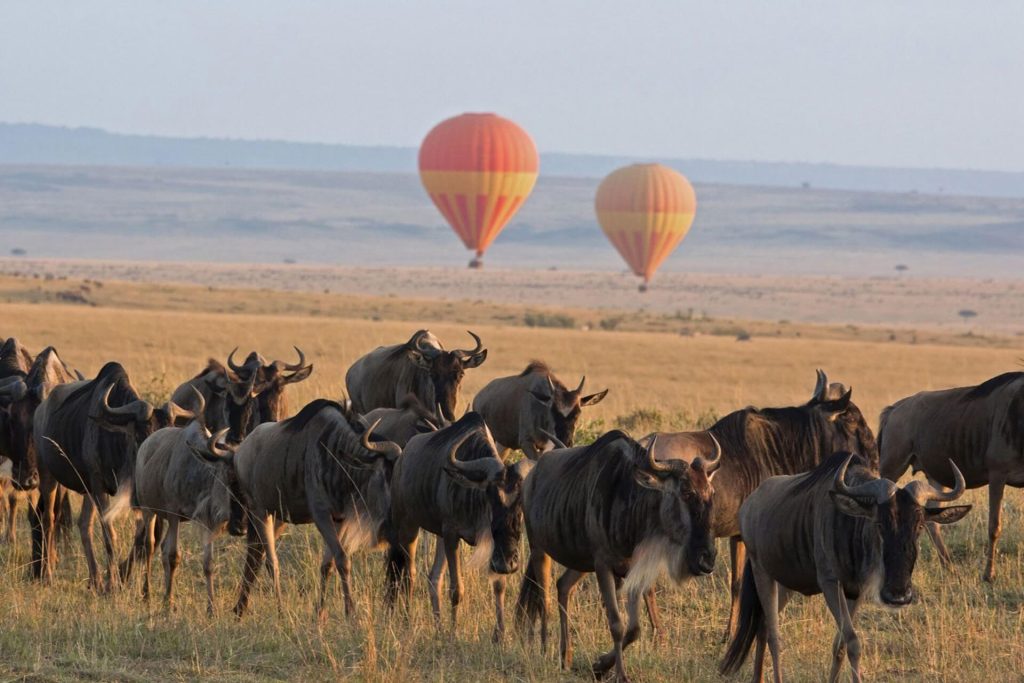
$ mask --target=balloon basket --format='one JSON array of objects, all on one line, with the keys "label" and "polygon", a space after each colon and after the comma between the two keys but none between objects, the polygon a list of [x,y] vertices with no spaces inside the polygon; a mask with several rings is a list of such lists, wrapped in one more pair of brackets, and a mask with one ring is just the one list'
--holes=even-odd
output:
[{"label": "balloon basket", "polygon": [[648,291],[648,283],[644,282],[638,286],[638,290],[640,293],[644,293]]},{"label": "balloon basket", "polygon": [[484,264],[483,263],[482,257],[477,256],[470,260],[467,266],[471,269],[482,269]]}]

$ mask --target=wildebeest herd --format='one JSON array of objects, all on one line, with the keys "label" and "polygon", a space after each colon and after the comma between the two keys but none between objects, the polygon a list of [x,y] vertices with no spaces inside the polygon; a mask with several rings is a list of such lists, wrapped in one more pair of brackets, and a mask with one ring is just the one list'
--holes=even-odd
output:
[{"label": "wildebeest herd", "polygon": [[[193,520],[201,527],[208,608],[214,612],[214,539],[225,531],[247,539],[235,614],[243,618],[254,582],[264,564],[278,601],[282,599],[276,540],[285,524],[314,524],[323,541],[317,613],[325,616],[328,582],[335,568],[340,576],[346,614],[353,611],[350,555],[359,549],[385,547],[385,601],[392,609],[409,605],[415,582],[417,546],[424,530],[437,538],[427,585],[435,622],[442,627],[441,597],[447,568],[450,620],[454,624],[463,593],[459,545],[475,547],[474,559],[489,565],[495,600],[494,640],[503,638],[505,581],[525,565],[513,619],[530,641],[538,625],[542,652],[548,645],[548,596],[553,562],[563,567],[556,585],[562,666],[572,665],[569,598],[585,573],[595,573],[613,645],[592,663],[593,674],[627,681],[623,650],[639,637],[642,608],[654,629],[661,627],[654,585],[665,574],[675,582],[712,573],[716,560],[715,538],[730,538],[731,606],[722,674],[736,672],[754,647],[753,679],[760,681],[767,649],[776,681],[781,680],[779,614],[791,594],[822,595],[837,624],[830,680],[836,680],[847,658],[858,681],[860,646],[853,622],[858,606],[867,599],[898,608],[914,602],[912,579],[920,530],[927,529],[944,564],[950,560],[938,527],[962,519],[971,506],[951,505],[968,488],[990,485],[989,546],[982,578],[993,580],[1003,488],[1024,485],[1024,372],[1006,373],[973,387],[917,393],[883,410],[877,442],[848,389],[821,372],[807,403],[789,408],[739,408],[704,431],[650,434],[638,439],[614,429],[587,445],[573,445],[580,411],[603,400],[608,390],[586,395],[584,378],[571,390],[543,362],[531,361],[519,375],[495,379],[480,391],[461,418],[456,415],[463,373],[484,363],[488,353],[475,333],[473,349],[448,351],[432,333],[421,329],[406,342],[375,349],[355,362],[345,375],[348,399],[317,398],[291,415],[285,387],[310,377],[313,367],[297,347],[297,362],[269,361],[254,351],[238,364],[233,350],[222,364],[214,359],[157,406],[140,397],[123,366],[110,361],[90,380],[68,367],[52,346],[33,356],[13,337],[0,347],[0,453],[4,475],[5,541],[15,543],[15,509],[27,497],[31,540],[30,580],[50,581],[58,559],[56,537],[71,520],[70,495],[82,496],[78,526],[92,590],[115,591],[139,563],[148,599],[151,558],[159,545],[164,571],[164,600],[172,603],[180,523]],[[130,510],[137,521],[130,554],[117,563],[113,521]],[[91,533],[98,517],[106,565],[98,566]],[[927,476],[900,487],[895,483],[909,467]],[[625,597],[626,621],[619,612],[619,597]]]}]

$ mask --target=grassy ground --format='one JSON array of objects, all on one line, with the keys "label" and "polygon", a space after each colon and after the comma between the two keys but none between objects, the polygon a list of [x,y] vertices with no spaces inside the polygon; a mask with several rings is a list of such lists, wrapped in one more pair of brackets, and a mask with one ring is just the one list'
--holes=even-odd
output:
[{"label": "grassy ground", "polygon": [[[854,397],[873,423],[882,406],[913,391],[977,381],[1016,367],[1019,353],[1008,344],[908,343],[804,327],[801,336],[757,336],[740,343],[733,336],[523,327],[524,309],[392,301],[355,302],[348,317],[344,299],[324,298],[318,315],[303,296],[156,286],[116,292],[118,284],[105,283],[98,307],[56,303],[4,281],[6,304],[0,304],[0,335],[16,335],[33,350],[53,343],[69,363],[89,375],[110,359],[121,360],[144,393],[161,400],[211,354],[221,358],[235,345],[290,359],[292,344],[300,344],[316,367],[312,379],[293,388],[294,409],[316,396],[339,396],[347,364],[371,347],[406,339],[417,327],[429,325],[449,346],[469,344],[466,323],[482,336],[491,353],[484,366],[467,374],[463,395],[470,396],[491,378],[520,370],[530,358],[543,357],[570,380],[585,372],[591,388],[611,387],[608,399],[590,413],[589,434],[619,424],[641,433],[656,427],[685,428],[745,405],[784,405],[808,399],[817,366],[854,387]],[[336,594],[328,621],[319,625],[312,616],[320,548],[312,528],[291,528],[280,546],[286,601],[280,612],[267,592],[257,593],[251,613],[239,623],[230,614],[242,561],[240,542],[229,538],[220,543],[218,617],[206,618],[198,540],[190,529],[183,536],[175,610],[141,603],[137,582],[115,596],[98,597],[86,591],[84,566],[77,538],[64,542],[55,585],[39,587],[24,580],[29,548],[24,533],[16,546],[0,548],[0,678],[15,680],[298,680],[327,677],[377,681],[588,680],[585,671],[560,672],[554,655],[510,636],[500,648],[489,642],[494,613],[485,576],[466,574],[467,595],[455,633],[434,632],[423,579],[433,542],[421,544],[419,582],[409,619],[389,616],[381,607],[382,558],[376,551],[358,555],[353,564],[359,614],[346,620]],[[982,490],[967,494],[978,509],[946,534],[958,566],[955,576],[941,571],[925,539],[915,578],[922,601],[897,614],[871,607],[859,615],[864,670],[870,680],[1019,681],[1024,670],[1024,558],[1019,491],[1008,492],[996,585],[979,581],[987,502]],[[665,631],[656,643],[647,632],[626,654],[634,681],[714,681],[726,614],[725,544],[714,576],[660,589]],[[798,599],[783,614],[783,648],[790,681],[817,681],[825,677],[833,624],[820,598]],[[587,581],[576,597],[573,628],[580,668],[610,643],[595,584]],[[515,576],[507,601],[512,603],[519,587]],[[126,524],[121,531],[122,550],[130,531]]]}]

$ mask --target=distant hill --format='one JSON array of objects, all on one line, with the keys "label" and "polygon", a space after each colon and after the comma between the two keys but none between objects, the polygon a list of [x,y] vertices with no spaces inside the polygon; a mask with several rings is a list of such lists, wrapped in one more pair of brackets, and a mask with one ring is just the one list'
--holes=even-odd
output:
[{"label": "distant hill", "polygon": [[[117,134],[93,128],[70,128],[33,124],[0,124],[0,164],[34,164],[217,168],[408,173],[416,171],[416,150],[412,148],[203,138],[180,138]],[[891,168],[823,164],[663,158],[654,159],[680,170],[695,182],[750,186],[813,188],[877,192],[935,194],[1004,197],[1024,197],[1024,173],[970,170]],[[597,178],[624,164],[652,159],[550,152],[542,154],[541,171],[546,176]]]}]

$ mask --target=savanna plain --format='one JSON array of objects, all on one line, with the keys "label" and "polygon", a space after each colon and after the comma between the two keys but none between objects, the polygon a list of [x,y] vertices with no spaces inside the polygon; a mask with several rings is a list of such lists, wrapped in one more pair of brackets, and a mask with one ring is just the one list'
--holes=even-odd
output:
[{"label": "savanna plain", "polygon": [[[745,406],[793,405],[809,399],[817,367],[854,388],[853,397],[875,428],[882,407],[918,390],[971,384],[1020,367],[1020,338],[945,331],[917,335],[914,330],[702,319],[691,315],[646,315],[497,304],[138,282],[45,279],[0,277],[0,335],[16,336],[34,352],[52,343],[68,363],[90,377],[107,360],[120,360],[146,398],[163,403],[177,384],[198,372],[209,355],[223,360],[234,346],[288,360],[299,345],[315,367],[311,379],[288,388],[293,412],[315,397],[341,397],[347,365],[373,347],[405,340],[417,329],[428,326],[448,347],[470,345],[467,328],[479,334],[490,351],[487,362],[464,378],[463,404],[491,378],[519,372],[531,358],[545,358],[568,383],[586,374],[589,388],[611,388],[607,399],[587,413],[579,439],[585,442],[615,426],[640,436],[654,429],[676,430],[707,426],[715,417]],[[164,609],[159,588],[150,603],[143,602],[137,576],[111,596],[90,593],[77,534],[62,541],[56,581],[44,587],[27,580],[28,528],[21,518],[17,544],[0,547],[0,678],[7,680],[184,680],[551,681],[589,681],[588,662],[609,647],[610,639],[596,584],[584,581],[571,611],[576,670],[560,671],[554,647],[546,654],[512,630],[501,644],[492,644],[493,606],[487,575],[467,571],[459,624],[438,633],[431,618],[425,582],[433,541],[421,541],[413,603],[408,615],[387,613],[382,599],[383,555],[375,550],[358,554],[352,562],[357,613],[344,617],[337,580],[325,621],[314,616],[321,542],[312,527],[290,527],[279,544],[285,600],[279,610],[263,575],[249,613],[239,621],[231,614],[243,560],[241,539],[222,537],[217,553],[217,614],[207,618],[198,533],[185,527],[174,609]],[[955,561],[955,572],[942,571],[929,541],[923,537],[915,578],[920,600],[898,613],[871,606],[858,614],[865,677],[878,681],[1024,681],[1024,556],[1021,493],[1013,488],[1006,496],[996,582],[982,583],[979,573],[986,540],[987,497],[981,488],[965,495],[976,508],[945,534]],[[653,638],[648,628],[627,652],[626,663],[634,681],[716,681],[727,614],[727,543],[722,540],[715,574],[678,585],[658,584],[664,630]],[[792,601],[782,616],[783,659],[789,681],[819,681],[826,677],[834,624],[820,597]],[[119,552],[126,553],[132,530],[128,519],[119,526]],[[512,608],[521,578],[511,579],[506,605]]]}]

